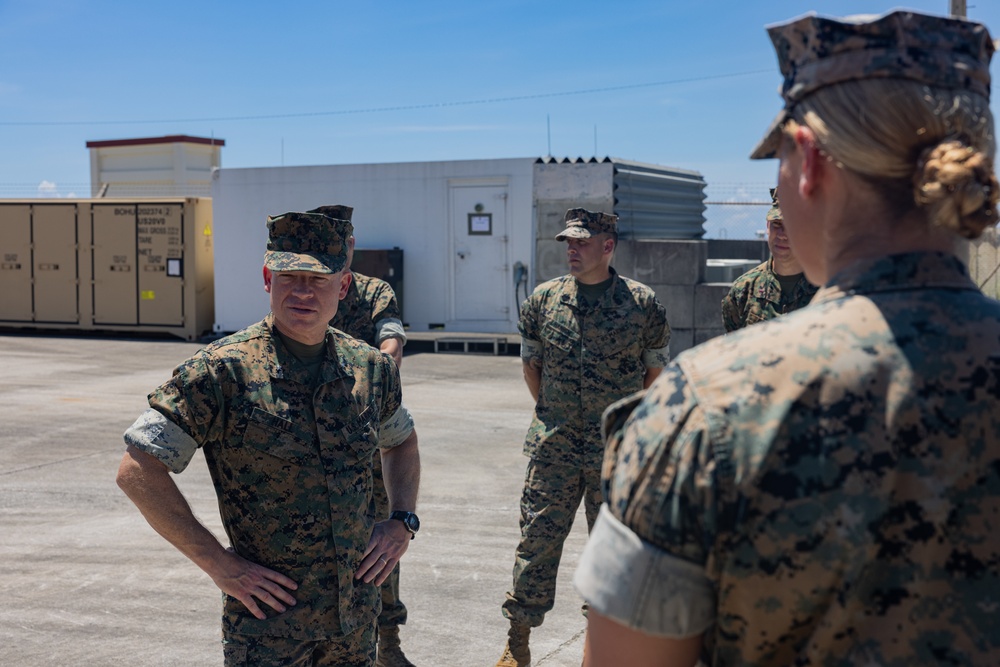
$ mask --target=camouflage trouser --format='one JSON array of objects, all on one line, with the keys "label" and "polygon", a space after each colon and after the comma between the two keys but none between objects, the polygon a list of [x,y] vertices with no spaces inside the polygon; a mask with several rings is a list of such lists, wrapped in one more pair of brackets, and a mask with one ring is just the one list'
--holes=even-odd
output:
[{"label": "camouflage trouser", "polygon": [[554,605],[557,573],[564,542],[570,531],[580,502],[584,501],[588,532],[594,525],[602,499],[599,468],[590,470],[532,459],[528,463],[521,501],[521,539],[515,554],[515,563],[513,571],[513,587],[502,607],[503,615],[514,622],[532,627],[541,625],[545,615]]},{"label": "camouflage trouser", "polygon": [[[398,562],[390,574],[380,587],[382,610],[378,618],[378,626],[383,628],[399,626],[406,623],[407,617],[407,610],[399,597],[400,566]],[[381,458],[377,452],[373,458],[373,493],[376,522],[387,518],[390,510],[388,498],[382,474]]]},{"label": "camouflage trouser", "polygon": [[254,636],[224,633],[223,643],[225,667],[373,667],[376,657],[376,624],[372,622],[344,637],[312,641],[282,637]]}]

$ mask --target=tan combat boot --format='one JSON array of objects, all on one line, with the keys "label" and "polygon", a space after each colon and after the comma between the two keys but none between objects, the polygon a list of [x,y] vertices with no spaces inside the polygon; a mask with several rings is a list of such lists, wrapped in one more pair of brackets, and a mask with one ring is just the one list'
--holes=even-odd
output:
[{"label": "tan combat boot", "polygon": [[530,626],[516,624],[512,622],[508,635],[508,641],[503,654],[495,667],[530,667],[529,635],[530,631]]},{"label": "tan combat boot", "polygon": [[406,658],[401,649],[398,626],[380,627],[378,633],[378,641],[376,667],[415,667],[415,665]]}]

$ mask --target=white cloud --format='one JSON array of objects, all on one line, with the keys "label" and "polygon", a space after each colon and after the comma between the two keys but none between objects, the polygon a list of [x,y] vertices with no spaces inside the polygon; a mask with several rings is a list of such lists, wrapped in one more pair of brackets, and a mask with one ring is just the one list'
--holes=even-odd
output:
[{"label": "white cloud", "polygon": [[56,198],[60,197],[56,183],[44,180],[38,185],[37,191],[39,197],[48,198]]}]

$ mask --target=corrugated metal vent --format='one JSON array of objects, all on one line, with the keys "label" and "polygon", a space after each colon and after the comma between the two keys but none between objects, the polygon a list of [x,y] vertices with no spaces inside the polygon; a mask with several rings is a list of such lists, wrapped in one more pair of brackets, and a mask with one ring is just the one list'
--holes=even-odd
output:
[{"label": "corrugated metal vent", "polygon": [[573,158],[567,157],[560,158],[551,156],[536,158],[535,164],[600,164],[604,163],[615,162],[612,158],[608,157],[599,158],[595,157],[586,158],[582,157]]},{"label": "corrugated metal vent", "polygon": [[619,232],[621,237],[627,239],[700,239],[704,234],[705,191],[706,184],[704,178],[697,172],[626,161],[618,159],[611,159],[614,166],[614,211],[619,217]]}]

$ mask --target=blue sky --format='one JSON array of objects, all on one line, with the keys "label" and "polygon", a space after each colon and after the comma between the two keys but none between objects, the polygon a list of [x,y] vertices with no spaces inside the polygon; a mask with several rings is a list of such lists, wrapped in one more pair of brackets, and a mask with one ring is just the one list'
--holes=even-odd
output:
[{"label": "blue sky", "polygon": [[[779,108],[777,65],[763,26],[814,10],[827,15],[878,13],[903,5],[887,2],[765,0],[635,1],[544,0],[406,2],[209,2],[0,0],[0,187],[0,196],[86,195],[90,163],[85,141],[179,134],[224,138],[223,168],[546,156],[610,156],[699,171],[712,187],[747,184],[765,188],[774,180],[776,162],[750,162],[747,155]],[[990,0],[969,0],[968,14],[1000,37],[1000,8]],[[912,2],[904,7],[940,14],[948,12],[948,0]]]}]

